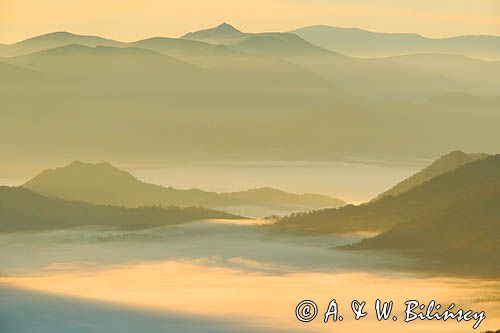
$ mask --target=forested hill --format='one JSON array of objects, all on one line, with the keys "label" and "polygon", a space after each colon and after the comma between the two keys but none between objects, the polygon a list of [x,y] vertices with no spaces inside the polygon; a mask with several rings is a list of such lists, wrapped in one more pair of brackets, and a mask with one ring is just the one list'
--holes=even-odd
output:
[{"label": "forested hill", "polygon": [[226,213],[198,207],[181,208],[177,207],[153,207],[127,208],[115,206],[93,205],[81,202],[45,197],[24,188],[1,186],[0,191],[0,232],[39,231],[67,228],[90,225],[111,226],[126,228],[144,228],[178,224],[195,220],[214,219],[236,219],[241,217]]},{"label": "forested hill", "polygon": [[397,195],[407,191],[435,177],[450,171],[463,165],[488,156],[487,154],[468,154],[461,151],[454,151],[444,155],[419,172],[404,180],[385,192],[378,196],[377,199],[391,195]]},{"label": "forested hill", "polygon": [[320,233],[346,233],[364,231],[384,232],[397,225],[404,224],[416,225],[430,221],[441,221],[451,219],[456,208],[460,206],[460,211],[471,215],[460,217],[477,220],[477,227],[481,229],[481,210],[477,211],[472,208],[478,206],[477,197],[488,198],[491,194],[492,200],[499,199],[495,196],[500,186],[500,155],[494,155],[464,165],[430,180],[402,194],[386,197],[370,203],[358,206],[348,206],[337,209],[326,209],[309,213],[291,215],[280,220],[276,227],[299,232]]}]

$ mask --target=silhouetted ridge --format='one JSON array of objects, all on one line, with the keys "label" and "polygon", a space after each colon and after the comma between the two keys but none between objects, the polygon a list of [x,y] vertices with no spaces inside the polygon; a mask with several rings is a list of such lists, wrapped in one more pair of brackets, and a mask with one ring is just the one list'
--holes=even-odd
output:
[{"label": "silhouetted ridge", "polygon": [[40,231],[92,225],[121,227],[122,228],[146,228],[183,223],[196,220],[213,219],[233,219],[242,217],[226,213],[197,207],[180,208],[176,207],[153,207],[127,208],[115,206],[92,205],[84,202],[70,201],[42,196],[24,188],[0,186],[0,232]]},{"label": "silhouetted ridge", "polygon": [[277,205],[289,205],[293,204],[304,207],[305,210],[310,209],[326,207],[338,207],[346,205],[346,202],[323,195],[315,194],[293,194],[269,187],[262,187],[262,188],[246,190],[246,191],[227,193],[223,193],[222,196],[243,202],[261,205],[269,204],[270,205],[274,204]]},{"label": "silhouetted ridge", "polygon": [[321,195],[307,194],[301,195],[288,193],[270,188],[222,194],[195,189],[183,190],[146,183],[139,180],[129,173],[105,162],[93,164],[76,161],[62,168],[46,170],[23,185],[34,192],[49,196],[72,200],[78,200],[95,204],[106,204],[133,207],[154,205],[201,206],[228,211],[231,207],[242,206],[259,206],[271,208],[286,208],[304,210],[329,207],[336,207],[346,204],[340,200]]},{"label": "silhouetted ridge", "polygon": [[102,46],[120,47],[125,45],[125,43],[96,36],[79,35],[63,31],[55,32],[33,37],[4,47],[0,50],[0,56],[8,57],[25,55],[36,52],[53,48],[74,44],[91,47]]},{"label": "silhouetted ridge", "polygon": [[291,31],[308,41],[316,45],[351,56],[364,57],[377,57],[392,56],[422,53],[441,53],[466,55],[475,58],[481,58],[489,60],[500,60],[500,36],[468,35],[440,38],[429,38],[413,33],[393,33],[373,32],[357,28],[345,28],[326,26],[309,26]]}]

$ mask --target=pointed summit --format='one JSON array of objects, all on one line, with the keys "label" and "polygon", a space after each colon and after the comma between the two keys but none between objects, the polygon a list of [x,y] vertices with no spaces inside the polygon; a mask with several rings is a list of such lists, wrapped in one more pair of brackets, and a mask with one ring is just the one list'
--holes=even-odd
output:
[{"label": "pointed summit", "polygon": [[181,37],[184,39],[188,39],[207,42],[217,44],[223,44],[232,43],[240,40],[248,35],[235,28],[235,27],[225,22],[213,28],[212,28],[189,33]]},{"label": "pointed summit", "polygon": [[222,33],[241,34],[242,32],[230,24],[229,24],[225,22],[214,28],[213,29],[218,32]]}]

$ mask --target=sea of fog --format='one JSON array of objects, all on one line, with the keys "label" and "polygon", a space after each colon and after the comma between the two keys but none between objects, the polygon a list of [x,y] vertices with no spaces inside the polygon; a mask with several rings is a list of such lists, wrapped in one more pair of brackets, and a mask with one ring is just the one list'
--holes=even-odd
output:
[{"label": "sea of fog", "polygon": [[81,265],[90,268],[105,265],[124,265],[144,261],[193,260],[218,265],[283,274],[310,270],[333,271],[363,266],[363,270],[369,269],[370,265],[375,267],[384,262],[396,264],[397,260],[383,256],[366,261],[366,254],[355,254],[332,250],[333,247],[352,243],[361,238],[354,236],[303,236],[288,234],[279,234],[269,228],[266,221],[254,220],[214,220],[193,222],[179,225],[136,231],[127,231],[97,227],[86,227],[74,229],[44,232],[6,234],[0,235],[0,261],[2,265],[0,272],[5,275],[22,275],[29,272],[70,266]]},{"label": "sea of fog", "polygon": [[[351,299],[366,300],[369,304],[376,299],[395,300],[397,314],[402,316],[402,305],[406,299],[437,300],[445,304],[455,302],[462,306],[487,311],[489,316],[481,328],[495,329],[500,326],[499,282],[458,277],[437,277],[404,270],[409,262],[403,258],[382,254],[352,253],[336,250],[336,246],[356,242],[360,237],[306,236],[276,233],[261,221],[201,221],[147,230],[133,231],[90,227],[39,233],[0,234],[0,331],[5,333],[40,332],[63,333],[69,332],[130,333],[170,332],[174,333],[207,332],[352,332],[471,332],[470,323],[436,322],[406,324],[402,322],[378,323],[373,317],[357,322],[348,316]],[[295,304],[304,299],[314,299],[323,308],[333,297],[338,301],[347,319],[341,323],[323,325],[320,318],[311,324],[300,323],[294,317]]]}]

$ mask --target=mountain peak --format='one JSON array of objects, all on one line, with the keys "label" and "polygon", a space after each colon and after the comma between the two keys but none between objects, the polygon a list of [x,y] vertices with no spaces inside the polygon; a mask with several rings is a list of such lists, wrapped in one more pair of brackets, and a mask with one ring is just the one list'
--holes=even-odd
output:
[{"label": "mountain peak", "polygon": [[225,32],[229,32],[238,33],[238,34],[242,33],[241,31],[237,29],[233,26],[232,25],[225,22],[221,24],[214,28],[216,31]]},{"label": "mountain peak", "polygon": [[245,35],[245,34],[228,23],[225,22],[215,27],[190,33],[189,33],[181,37],[184,39],[187,39],[203,41],[219,43],[222,43],[238,39]]},{"label": "mountain peak", "polygon": [[53,183],[62,185],[74,183],[75,181],[82,182],[82,184],[89,184],[96,181],[100,182],[109,181],[114,182],[119,181],[134,182],[138,182],[137,179],[127,172],[121,170],[107,162],[93,163],[89,163],[76,160],[65,166],[54,169],[49,169],[44,171],[22,186],[35,190],[39,186],[49,183]]}]

